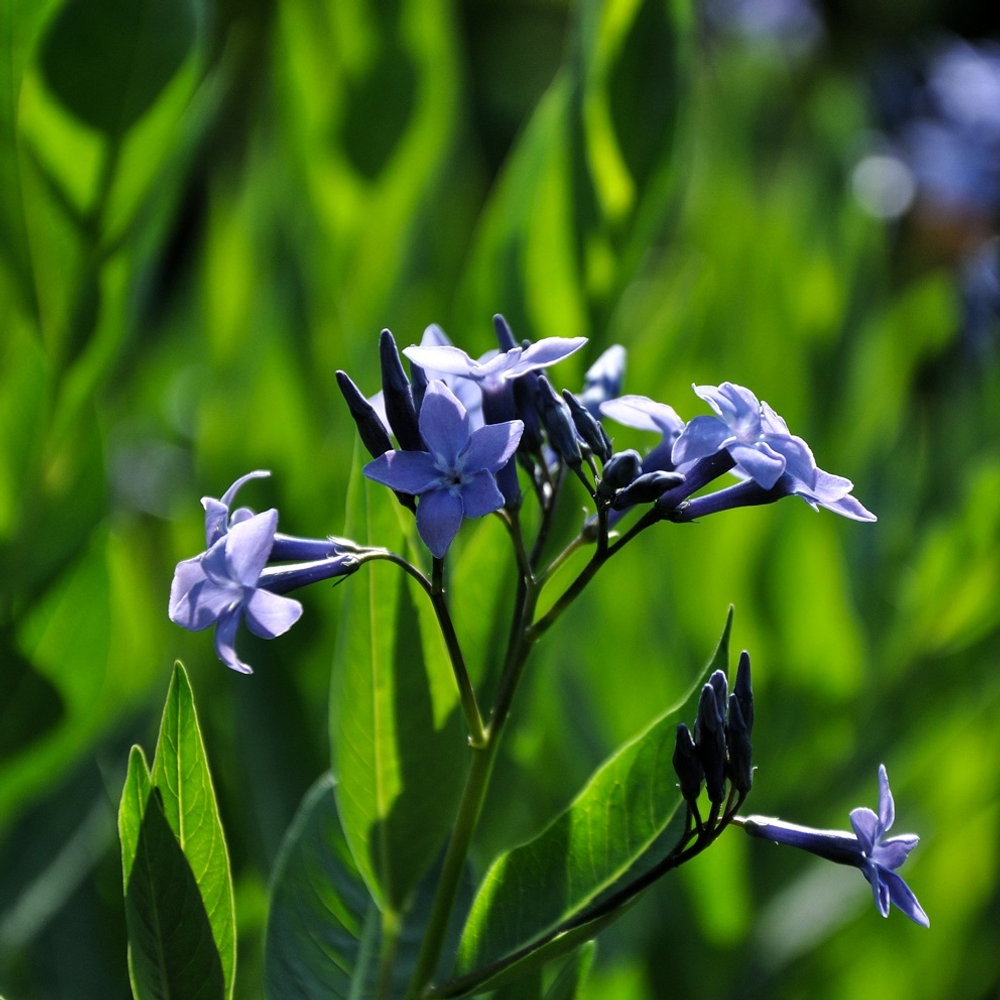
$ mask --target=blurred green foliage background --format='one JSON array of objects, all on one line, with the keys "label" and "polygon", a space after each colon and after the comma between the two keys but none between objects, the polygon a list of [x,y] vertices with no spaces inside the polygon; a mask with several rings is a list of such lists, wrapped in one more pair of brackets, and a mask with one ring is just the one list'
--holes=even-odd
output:
[{"label": "blurred green foliage background", "polygon": [[[876,525],[851,524],[792,501],[656,531],[609,566],[532,662],[484,818],[479,861],[533,833],[569,800],[596,764],[679,695],[712,648],[730,601],[736,604],[734,643],[753,654],[758,702],[752,811],[843,829],[850,807],[876,803],[876,766],[887,764],[900,828],[923,837],[904,874],[933,921],[930,932],[874,913],[869,888],[857,874],[733,834],[652,892],[602,938],[588,996],[605,1000],[667,997],[987,998],[1000,989],[1000,724],[1000,353],[995,322],[985,339],[970,339],[953,254],[907,221],[889,226],[864,213],[849,180],[873,113],[853,33],[805,48],[720,35],[688,0],[505,3],[498,0],[144,0],[5,0],[0,18],[0,992],[10,1000],[128,997],[120,868],[114,818],[131,742],[150,748],[174,658],[187,663],[196,689],[234,866],[240,927],[237,995],[258,998],[266,882],[283,832],[303,792],[328,765],[325,715],[338,598],[326,588],[307,595],[303,623],[273,644],[240,637],[253,677],[232,675],[216,661],[208,638],[171,627],[165,609],[173,565],[203,548],[199,501],[254,467],[274,472],[240,499],[280,509],[283,529],[313,536],[340,531],[355,433],[332,376],[344,367],[368,393],[377,389],[376,334],[388,326],[405,346],[434,320],[474,356],[491,346],[491,314],[502,310],[520,337],[589,335],[588,351],[556,369],[558,384],[577,388],[586,365],[613,341],[629,347],[627,390],[670,402],[685,419],[704,410],[689,385],[735,380],[769,401],[880,518]],[[616,442],[651,446],[638,432],[620,432]]]}]

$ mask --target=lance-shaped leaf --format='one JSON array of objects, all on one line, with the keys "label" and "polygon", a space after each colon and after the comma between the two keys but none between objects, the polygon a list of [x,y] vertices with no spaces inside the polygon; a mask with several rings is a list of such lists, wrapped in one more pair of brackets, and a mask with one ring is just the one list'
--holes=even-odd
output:
[{"label": "lance-shaped leaf", "polygon": [[[467,751],[456,683],[432,607],[419,586],[397,566],[377,560],[365,566],[342,590],[341,618],[331,686],[331,748],[336,800],[345,835],[360,873],[382,910],[400,912],[445,839],[462,785]],[[356,468],[349,491],[348,537],[405,552],[413,532],[413,514],[399,506],[389,491],[360,477]]]},{"label": "lance-shaped leaf", "polygon": [[132,750],[119,813],[119,830],[122,847],[126,919],[129,939],[128,962],[133,994],[136,1000],[159,1000],[166,997],[189,997],[193,1000],[222,1000],[230,994],[204,902],[192,868],[166,818],[160,791],[153,785],[143,752],[137,745]]},{"label": "lance-shaped leaf", "polygon": [[236,954],[234,900],[228,855],[190,685],[183,665],[176,663],[165,705],[151,775],[151,781],[163,816],[188,867],[200,906],[206,917],[210,935],[220,966],[225,989],[218,996],[232,996]]},{"label": "lance-shaped leaf", "polygon": [[[620,748],[595,773],[570,806],[532,841],[513,849],[494,862],[479,889],[459,947],[459,966],[464,978],[472,980],[480,968],[492,979],[507,963],[522,963],[535,946],[547,946],[547,958],[558,952],[560,927],[583,915],[594,902],[646,866],[652,852],[660,855],[671,823],[682,801],[672,764],[677,721],[694,717],[701,685],[712,670],[726,668],[732,614],[731,610],[714,656],[681,703],[660,716],[644,732]],[[567,947],[586,939],[572,933],[564,936]]]},{"label": "lance-shaped leaf", "polygon": [[[332,776],[327,772],[308,791],[284,839],[272,880],[264,966],[266,1000],[355,1000],[376,995],[380,974],[391,984],[390,996],[404,995],[418,955],[440,868],[434,865],[415,893],[413,904],[404,917],[395,941],[384,947],[383,919],[354,861],[338,815]],[[459,921],[471,902],[470,891],[459,898]],[[383,968],[383,949],[391,954],[391,968]],[[450,945],[456,946],[459,926],[453,924]]]},{"label": "lance-shaped leaf", "polygon": [[341,1000],[370,995],[377,962],[380,931],[379,911],[354,862],[337,814],[332,777],[327,773],[309,789],[286,835],[274,871],[265,948],[265,994],[268,1000]]}]

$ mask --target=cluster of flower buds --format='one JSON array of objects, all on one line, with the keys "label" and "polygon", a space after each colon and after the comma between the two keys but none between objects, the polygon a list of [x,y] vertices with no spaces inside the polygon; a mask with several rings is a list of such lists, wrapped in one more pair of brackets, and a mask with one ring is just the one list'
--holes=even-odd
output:
[{"label": "cluster of flower buds", "polygon": [[673,761],[683,798],[692,806],[700,796],[703,783],[709,800],[715,807],[727,800],[727,782],[742,800],[752,787],[752,753],[750,737],[753,725],[754,713],[749,654],[744,650],[739,661],[735,685],[730,693],[725,672],[716,669],[702,689],[693,734],[683,721],[678,725]]}]

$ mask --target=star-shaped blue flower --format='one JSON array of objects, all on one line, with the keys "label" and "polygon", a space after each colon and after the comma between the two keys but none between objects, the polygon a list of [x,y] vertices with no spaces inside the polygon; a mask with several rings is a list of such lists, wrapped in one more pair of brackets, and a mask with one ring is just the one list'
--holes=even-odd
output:
[{"label": "star-shaped blue flower", "polygon": [[467,410],[442,381],[432,381],[428,385],[419,414],[419,428],[428,451],[389,451],[363,467],[365,476],[394,490],[419,497],[416,515],[418,533],[435,557],[442,558],[459,530],[463,518],[483,516],[501,508],[505,501],[493,477],[514,454],[524,429],[520,419],[485,425],[472,431]]},{"label": "star-shaped blue flower", "polygon": [[916,835],[908,834],[885,838],[894,821],[894,803],[884,765],[879,766],[879,814],[866,807],[855,808],[849,816],[854,835],[840,831],[817,830],[765,817],[751,816],[740,821],[745,830],[752,835],[800,848],[837,863],[858,867],[871,885],[876,905],[882,916],[888,916],[891,903],[917,924],[929,928],[929,919],[912,892],[897,872],[919,839]]},{"label": "star-shaped blue flower", "polygon": [[278,516],[276,509],[236,520],[202,555],[181,562],[177,565],[172,583],[169,604],[169,617],[178,625],[196,632],[215,624],[215,645],[218,656],[228,667],[243,673],[252,673],[252,668],[239,659],[235,647],[235,635],[243,619],[253,633],[263,638],[273,638],[287,631],[302,615],[302,606],[298,601],[276,594],[258,585],[273,546]]},{"label": "star-shaped blue flower", "polygon": [[789,433],[784,421],[765,403],[760,402],[750,389],[725,381],[719,386],[694,386],[694,391],[712,407],[717,416],[697,416],[689,421],[673,445],[672,458],[675,465],[711,456],[724,449],[743,470],[765,489],[771,489],[786,470],[805,483],[811,483],[811,472],[816,466],[806,441]]}]

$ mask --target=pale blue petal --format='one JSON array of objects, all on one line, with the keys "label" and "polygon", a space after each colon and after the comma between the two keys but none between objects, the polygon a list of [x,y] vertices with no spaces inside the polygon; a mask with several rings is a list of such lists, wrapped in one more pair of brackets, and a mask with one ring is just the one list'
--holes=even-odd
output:
[{"label": "pale blue petal", "polygon": [[784,419],[773,410],[765,401],[761,401],[761,422],[763,431],[768,434],[772,433],[789,435],[789,430],[787,424]]},{"label": "pale blue petal", "polygon": [[879,838],[892,827],[894,820],[894,803],[889,784],[886,770],[884,765],[880,765],[878,774],[879,786],[879,808],[878,812],[880,828],[878,834]]},{"label": "pale blue petal", "polygon": [[883,873],[873,865],[866,865],[862,870],[871,885],[876,906],[883,917],[888,917],[890,906],[890,889],[883,876],[894,874],[889,872]]},{"label": "pale blue petal", "polygon": [[446,489],[440,489],[422,494],[417,506],[416,521],[419,534],[433,555],[438,558],[442,558],[460,528],[463,515],[463,502],[459,496]]},{"label": "pale blue petal", "polygon": [[725,422],[719,418],[702,415],[695,417],[687,423],[683,432],[674,443],[671,457],[675,465],[713,455],[735,440]]},{"label": "pale blue petal", "polygon": [[872,860],[880,866],[890,870],[895,870],[903,864],[910,852],[919,841],[919,836],[908,834],[887,839],[877,845],[872,853]]},{"label": "pale blue petal", "polygon": [[253,479],[266,478],[270,476],[270,471],[264,470],[255,470],[241,477],[234,482],[225,493],[221,499],[221,503],[228,508],[231,507],[236,494],[243,484]]},{"label": "pale blue petal", "polygon": [[203,497],[201,502],[205,510],[205,525],[206,547],[210,547],[221,537],[225,534],[228,529],[229,510],[227,505],[211,497]]},{"label": "pale blue petal", "polygon": [[799,437],[785,434],[768,434],[765,440],[766,445],[785,458],[785,472],[800,482],[811,488],[815,486],[817,469],[814,457],[807,443]]},{"label": "pale blue petal", "polygon": [[882,871],[880,875],[886,886],[890,901],[913,921],[921,926],[929,928],[930,924],[929,919],[913,893],[899,875],[891,871]]},{"label": "pale blue petal", "polygon": [[211,625],[239,599],[239,590],[216,586],[207,578],[202,565],[202,557],[182,561],[177,565],[171,587],[168,615],[173,622],[191,631],[199,631]]},{"label": "pale blue petal", "polygon": [[878,816],[868,807],[858,807],[850,812],[850,822],[858,841],[860,848],[867,856],[871,856],[880,833]]},{"label": "pale blue petal", "polygon": [[479,366],[469,356],[465,351],[449,345],[439,346],[411,346],[404,349],[402,353],[412,362],[427,370],[433,370],[447,374],[468,377],[473,377]]},{"label": "pale blue petal", "polygon": [[754,480],[766,490],[771,489],[785,470],[785,459],[761,440],[752,445],[736,443],[727,447],[731,456]]},{"label": "pale blue petal", "polygon": [[755,395],[743,387],[724,381],[719,387],[707,386],[693,386],[695,393],[709,404],[716,413],[731,427],[736,423],[750,420],[760,422],[760,405]]},{"label": "pale blue petal", "polygon": [[256,588],[244,604],[247,626],[255,634],[266,639],[273,638],[284,633],[300,618],[303,611],[301,603],[296,600]]},{"label": "pale blue petal", "polygon": [[602,414],[625,426],[643,430],[658,432],[665,437],[674,438],[684,430],[684,423],[672,407],[640,395],[626,395],[602,403],[600,408]]},{"label": "pale blue petal", "polygon": [[489,472],[481,471],[469,478],[462,486],[460,491],[465,517],[480,517],[497,510],[503,506],[504,498],[498,487],[494,478]]},{"label": "pale blue petal", "polygon": [[472,433],[466,451],[460,456],[462,468],[469,473],[483,470],[492,473],[497,472],[515,452],[525,427],[520,419],[493,424],[486,424]]},{"label": "pale blue petal", "polygon": [[515,364],[505,370],[505,377],[510,378],[518,377],[531,371],[536,371],[554,364],[573,354],[586,344],[588,338],[582,337],[567,338],[549,337],[537,341],[524,350]]},{"label": "pale blue petal", "polygon": [[228,575],[232,581],[243,586],[255,586],[266,563],[272,547],[278,519],[278,512],[274,508],[232,526],[224,540]]},{"label": "pale blue petal", "polygon": [[435,380],[428,384],[421,407],[419,417],[420,432],[429,451],[440,468],[453,468],[458,455],[468,444],[470,435],[469,422],[466,410],[444,382]]},{"label": "pale blue petal", "polygon": [[253,672],[251,667],[239,659],[235,649],[235,638],[238,627],[243,617],[242,606],[223,617],[217,624],[214,638],[216,651],[220,660],[232,669],[245,674],[249,674]]},{"label": "pale blue petal", "polygon": [[388,451],[363,467],[363,474],[369,479],[403,493],[417,495],[439,487],[442,481],[442,474],[435,464],[431,454],[424,452]]}]

